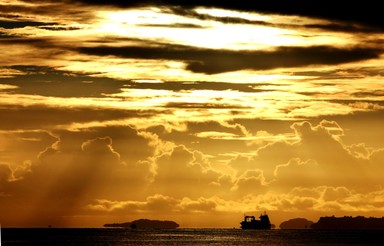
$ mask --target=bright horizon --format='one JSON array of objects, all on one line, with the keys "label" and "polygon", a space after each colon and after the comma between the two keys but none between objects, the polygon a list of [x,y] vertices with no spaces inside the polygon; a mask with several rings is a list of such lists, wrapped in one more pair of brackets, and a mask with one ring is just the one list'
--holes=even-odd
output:
[{"label": "bright horizon", "polygon": [[175,221],[183,228],[228,228],[239,227],[244,214],[257,216],[266,210],[274,226],[293,218],[305,218],[316,222],[320,216],[384,216],[384,130],[384,84],[383,21],[376,0],[336,7],[329,1],[312,1],[296,0],[291,5],[282,0],[260,1],[256,3],[222,3],[218,1],[124,1],[112,0],[106,4],[84,0],[51,1],[47,0],[0,0],[0,196],[0,223],[3,227],[101,227],[107,223],[121,223],[143,218]]}]

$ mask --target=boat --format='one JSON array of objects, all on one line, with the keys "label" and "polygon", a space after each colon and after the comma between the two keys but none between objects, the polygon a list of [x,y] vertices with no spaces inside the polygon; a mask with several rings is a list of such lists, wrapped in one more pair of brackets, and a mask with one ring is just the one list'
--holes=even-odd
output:
[{"label": "boat", "polygon": [[256,217],[252,215],[253,216],[246,215],[245,214],[244,219],[241,223],[240,221],[241,227],[241,229],[249,229],[264,230],[271,229],[271,224],[268,216],[265,211],[264,213],[259,216],[259,219],[256,219]]}]

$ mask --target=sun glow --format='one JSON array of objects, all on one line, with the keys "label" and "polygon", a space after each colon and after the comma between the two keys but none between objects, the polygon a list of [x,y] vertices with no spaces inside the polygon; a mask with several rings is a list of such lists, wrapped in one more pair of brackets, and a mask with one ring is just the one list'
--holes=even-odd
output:
[{"label": "sun glow", "polygon": [[[174,14],[164,13],[158,8],[143,8],[145,9],[114,12],[110,11],[100,11],[98,15],[100,19],[100,23],[95,30],[105,34],[110,34],[122,36],[133,36],[157,41],[161,40],[173,43],[182,43],[187,45],[218,49],[234,49],[238,50],[251,49],[264,49],[271,45],[273,46],[293,44],[298,41],[292,30],[278,28],[260,25],[236,24],[224,24],[218,21],[210,20],[199,20]],[[183,24],[195,26],[190,28],[178,28],[179,24]],[[228,13],[219,11],[223,16]]]}]

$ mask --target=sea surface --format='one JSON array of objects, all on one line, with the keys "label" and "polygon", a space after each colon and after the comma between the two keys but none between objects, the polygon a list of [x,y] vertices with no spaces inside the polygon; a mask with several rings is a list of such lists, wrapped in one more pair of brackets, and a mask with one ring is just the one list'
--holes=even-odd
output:
[{"label": "sea surface", "polygon": [[384,230],[282,230],[278,229],[266,230],[217,229],[185,229],[163,230],[140,230],[132,231],[131,229],[115,228],[1,228],[1,246],[12,245],[80,245],[84,246],[91,245],[133,245],[137,246],[146,245],[221,245],[301,245],[322,245],[326,246],[339,245],[384,245]]}]

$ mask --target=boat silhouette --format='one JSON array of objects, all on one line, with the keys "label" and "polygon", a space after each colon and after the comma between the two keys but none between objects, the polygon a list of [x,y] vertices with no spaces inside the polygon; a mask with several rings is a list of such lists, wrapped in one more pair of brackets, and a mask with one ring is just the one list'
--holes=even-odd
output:
[{"label": "boat silhouette", "polygon": [[241,229],[249,229],[264,230],[271,229],[271,224],[268,216],[265,211],[264,213],[259,216],[259,219],[256,219],[256,217],[252,215],[252,216],[245,215],[244,218],[244,219],[241,223],[240,221],[241,227]]}]

